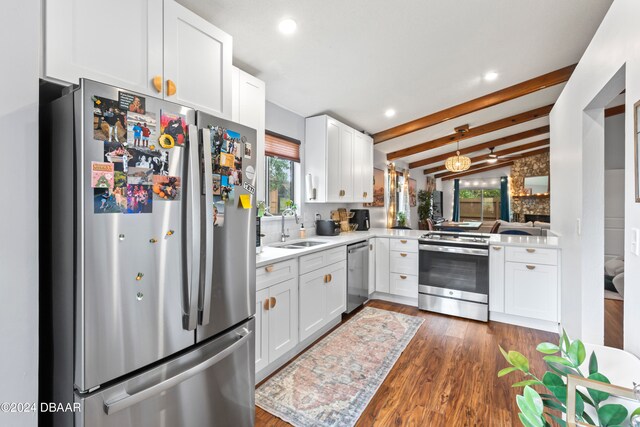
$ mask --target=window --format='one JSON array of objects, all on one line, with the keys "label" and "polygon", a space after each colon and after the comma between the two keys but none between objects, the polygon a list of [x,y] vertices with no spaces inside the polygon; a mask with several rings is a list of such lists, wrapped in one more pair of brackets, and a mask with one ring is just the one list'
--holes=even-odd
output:
[{"label": "window", "polygon": [[500,215],[500,189],[460,189],[460,216],[461,220],[474,220],[478,221],[493,220],[499,219]]},{"label": "window", "polygon": [[273,215],[281,215],[282,211],[287,207],[285,205],[288,200],[295,200],[295,163],[300,163],[300,142],[294,139],[290,138],[271,132],[267,131],[265,138],[265,151],[266,195],[265,199],[269,213]]}]

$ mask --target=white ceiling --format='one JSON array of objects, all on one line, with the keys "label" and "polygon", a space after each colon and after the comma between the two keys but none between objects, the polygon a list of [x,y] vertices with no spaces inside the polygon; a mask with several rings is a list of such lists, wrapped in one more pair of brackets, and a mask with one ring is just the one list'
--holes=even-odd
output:
[{"label": "white ceiling", "polygon": [[[304,116],[328,113],[366,132],[374,133],[566,66],[578,62],[613,0],[504,0],[478,1],[406,0],[399,2],[384,0],[290,0],[268,1],[212,0],[177,0],[234,37],[234,64],[266,81],[267,99]],[[552,103],[561,92],[559,86],[377,145],[377,149],[388,152],[451,133],[457,123],[481,124]],[[543,125],[531,122],[467,141],[474,144]],[[292,17],[298,24],[298,31],[289,37],[281,34],[276,27],[283,17]],[[481,76],[488,71],[499,72],[497,81],[485,82]],[[383,114],[387,108],[394,108],[398,114],[389,120]],[[434,150],[425,155],[411,156],[409,162],[438,153]]]}]

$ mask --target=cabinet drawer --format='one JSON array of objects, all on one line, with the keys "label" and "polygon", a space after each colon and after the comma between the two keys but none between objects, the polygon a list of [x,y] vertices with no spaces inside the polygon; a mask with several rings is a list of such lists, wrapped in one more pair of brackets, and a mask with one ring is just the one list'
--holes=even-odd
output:
[{"label": "cabinet drawer", "polygon": [[341,261],[346,260],[346,246],[341,246],[336,248],[301,256],[299,259],[299,269],[301,275]]},{"label": "cabinet drawer", "polygon": [[403,296],[414,298],[418,298],[418,279],[416,275],[407,275],[394,273],[390,273],[390,293],[394,295],[398,295]]},{"label": "cabinet drawer", "polygon": [[557,265],[558,254],[556,249],[532,248],[507,246],[505,256],[507,262],[517,262],[530,264],[534,264]]},{"label": "cabinet drawer", "polygon": [[390,254],[390,272],[395,273],[413,275],[418,275],[418,253],[405,252],[391,251]]},{"label": "cabinet drawer", "polygon": [[270,286],[293,278],[297,278],[297,260],[294,259],[271,264],[261,267],[256,268],[256,290],[260,290]]},{"label": "cabinet drawer", "polygon": [[411,252],[418,253],[418,241],[409,239],[402,239],[390,238],[390,249],[393,251]]}]

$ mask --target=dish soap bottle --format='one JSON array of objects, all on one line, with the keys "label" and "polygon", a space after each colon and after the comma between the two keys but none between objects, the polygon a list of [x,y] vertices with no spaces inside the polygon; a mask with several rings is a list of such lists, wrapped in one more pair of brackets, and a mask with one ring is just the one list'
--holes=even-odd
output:
[{"label": "dish soap bottle", "polygon": [[306,238],[306,229],[304,228],[304,224],[302,223],[300,228],[299,231],[299,238],[302,239]]}]

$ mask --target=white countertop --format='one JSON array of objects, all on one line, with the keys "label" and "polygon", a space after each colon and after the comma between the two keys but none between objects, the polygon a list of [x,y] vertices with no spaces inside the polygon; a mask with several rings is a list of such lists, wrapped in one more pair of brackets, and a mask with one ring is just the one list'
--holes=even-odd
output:
[{"label": "white countertop", "polygon": [[[416,239],[428,232],[424,230],[403,230],[379,228],[373,228],[367,231],[358,231],[343,233],[337,236],[311,236],[305,239],[290,239],[285,244],[291,244],[302,240],[321,241],[325,243],[311,247],[304,247],[300,249],[288,249],[277,247],[279,243],[263,246],[262,253],[256,255],[256,267],[261,267],[271,263],[283,261],[338,246],[350,244],[376,237],[384,237],[402,239]],[[495,234],[490,236],[490,245],[545,247],[559,249],[559,237],[528,236],[508,235]]]}]

